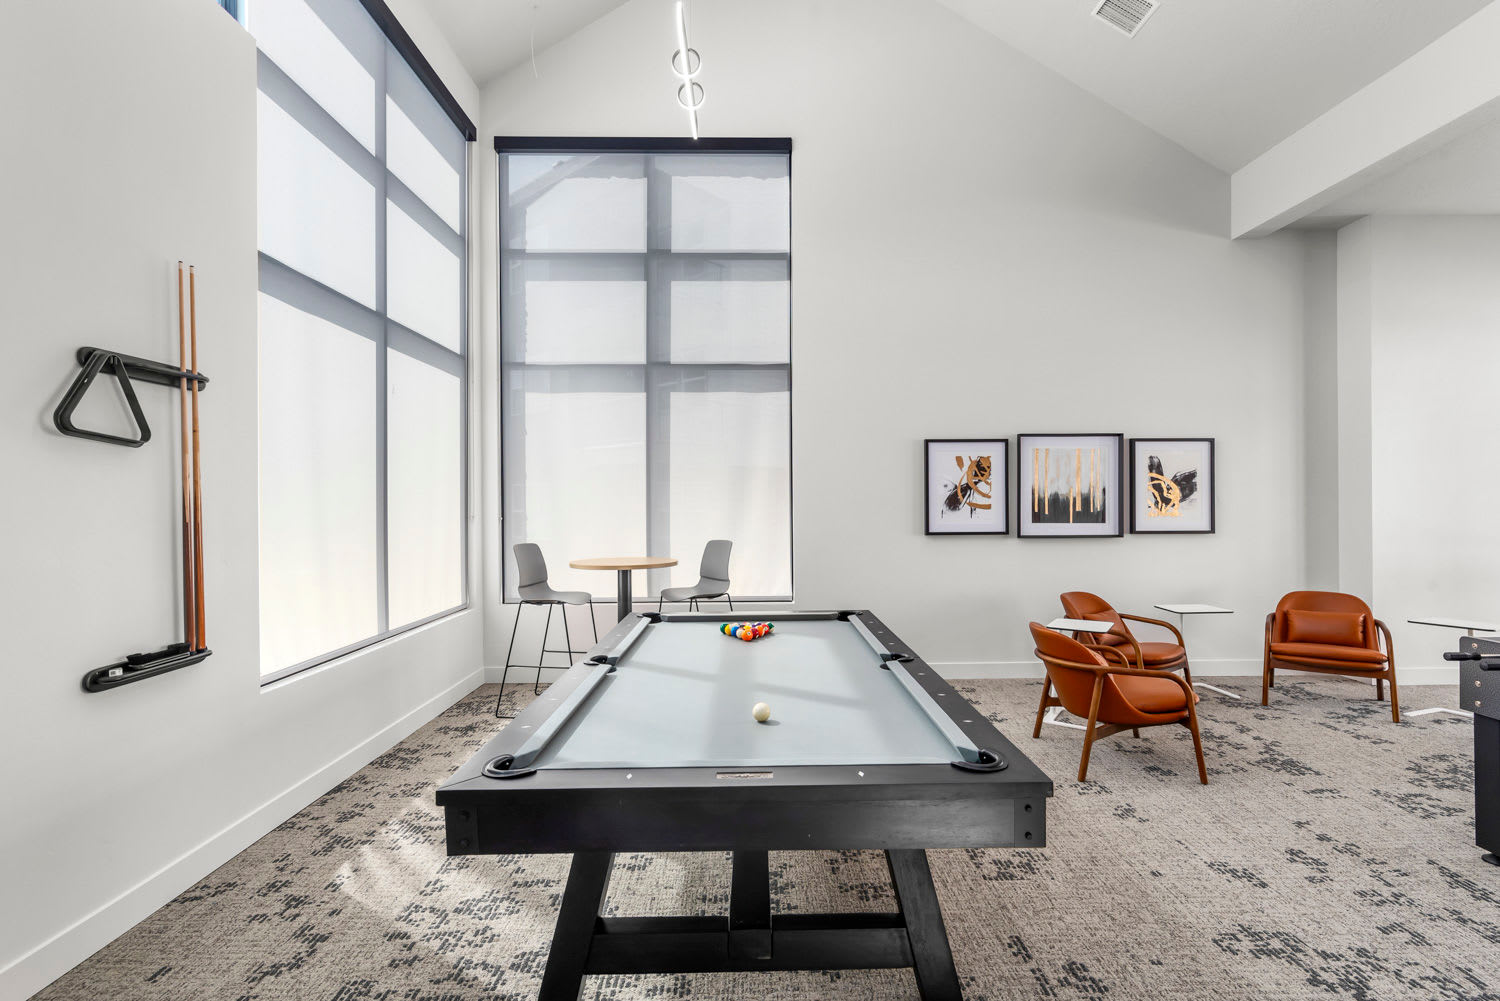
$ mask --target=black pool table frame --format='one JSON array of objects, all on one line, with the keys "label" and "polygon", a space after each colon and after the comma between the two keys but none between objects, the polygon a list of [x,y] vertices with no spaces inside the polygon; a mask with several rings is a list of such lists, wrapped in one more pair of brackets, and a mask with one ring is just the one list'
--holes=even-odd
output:
[{"label": "black pool table frame", "polygon": [[[576,1001],[585,975],[911,967],[925,1001],[957,1001],[962,995],[925,854],[928,848],[1044,847],[1051,780],[870,612],[781,614],[776,620],[855,619],[892,653],[969,739],[999,756],[999,769],[977,770],[935,763],[872,766],[856,778],[857,765],[824,765],[728,768],[544,768],[512,778],[494,778],[494,762],[513,756],[582,683],[646,622],[717,621],[720,616],[638,614],[624,620],[437,790],[437,804],[445,809],[448,855],[570,852],[574,855],[540,992],[541,1001]],[[615,852],[733,852],[730,909],[726,916],[602,917],[601,913]],[[900,911],[893,913],[771,914],[768,856],[770,850],[885,850]]]}]

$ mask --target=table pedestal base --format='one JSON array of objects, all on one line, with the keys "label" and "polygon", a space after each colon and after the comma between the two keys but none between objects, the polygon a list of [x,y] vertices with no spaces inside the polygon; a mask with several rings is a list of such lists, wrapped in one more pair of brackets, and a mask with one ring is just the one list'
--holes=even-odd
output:
[{"label": "table pedestal base", "polygon": [[623,620],[632,613],[633,605],[631,570],[627,569],[619,569],[617,573],[617,620]]},{"label": "table pedestal base", "polygon": [[767,851],[734,851],[729,916],[600,917],[614,855],[603,851],[574,854],[538,1001],[577,1001],[585,975],[794,970],[913,968],[920,996],[925,1001],[959,1001],[963,998],[924,850],[887,850],[887,859],[900,909],[897,913],[799,914],[771,915]]},{"label": "table pedestal base", "polygon": [[1472,719],[1474,714],[1467,710],[1445,707],[1433,707],[1420,710],[1403,710],[1402,715],[1406,717],[1417,717],[1440,713],[1448,713],[1462,717]]}]

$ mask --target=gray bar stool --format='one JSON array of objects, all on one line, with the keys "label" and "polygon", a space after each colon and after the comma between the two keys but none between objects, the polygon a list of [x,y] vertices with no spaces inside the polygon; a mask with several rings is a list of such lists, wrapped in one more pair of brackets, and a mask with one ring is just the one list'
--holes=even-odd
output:
[{"label": "gray bar stool", "polygon": [[731,540],[711,540],[706,545],[700,564],[700,580],[693,586],[662,589],[659,598],[659,613],[665,601],[681,602],[688,601],[692,610],[697,610],[698,601],[722,598],[729,603],[729,611],[733,611],[732,599],[729,594],[730,584],[728,568],[732,544]]},{"label": "gray bar stool", "polygon": [[518,572],[518,604],[495,711],[496,718],[514,718],[500,713],[504,686],[509,669],[522,607],[526,605],[545,605],[549,608],[537,665],[514,665],[520,668],[535,668],[537,673],[533,688],[538,695],[542,661],[547,653],[568,655],[570,667],[573,655],[588,652],[572,650],[565,607],[562,614],[567,650],[546,649],[553,606],[582,605],[589,607],[591,624],[596,644],[598,637],[591,606],[592,596],[586,591],[557,591],[548,585],[545,561],[539,546],[533,543],[520,543],[513,546]]}]

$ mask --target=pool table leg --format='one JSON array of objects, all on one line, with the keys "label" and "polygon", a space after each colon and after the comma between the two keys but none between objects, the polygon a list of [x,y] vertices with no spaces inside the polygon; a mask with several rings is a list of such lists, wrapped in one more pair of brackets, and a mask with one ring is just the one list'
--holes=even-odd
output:
[{"label": "pool table leg", "polygon": [[907,929],[919,994],[923,1001],[962,1001],[962,993],[925,852],[919,849],[892,850],[886,852],[894,888]]},{"label": "pool table leg", "polygon": [[613,857],[610,852],[579,852],[573,857],[547,962],[537,1001],[575,1001],[579,998],[593,940],[596,922],[606,897]]},{"label": "pool table leg", "polygon": [[729,949],[731,957],[742,960],[761,961],[770,960],[773,954],[768,851],[737,851],[733,853],[729,929]]}]

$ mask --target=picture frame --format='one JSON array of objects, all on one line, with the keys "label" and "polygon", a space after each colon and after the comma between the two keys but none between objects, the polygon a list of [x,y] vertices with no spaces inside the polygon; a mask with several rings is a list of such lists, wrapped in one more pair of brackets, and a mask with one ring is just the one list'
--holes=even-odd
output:
[{"label": "picture frame", "polygon": [[1131,476],[1130,505],[1130,531],[1135,534],[1214,534],[1216,530],[1216,501],[1215,438],[1132,438],[1129,443]]},{"label": "picture frame", "polygon": [[1016,447],[1018,467],[1016,503],[1018,535],[1024,538],[1113,538],[1123,536],[1124,434],[1115,433],[1066,434],[1018,434]]},{"label": "picture frame", "polygon": [[1008,485],[1009,438],[997,438],[958,438],[924,439],[924,475],[923,479],[924,535],[1009,535]]}]

